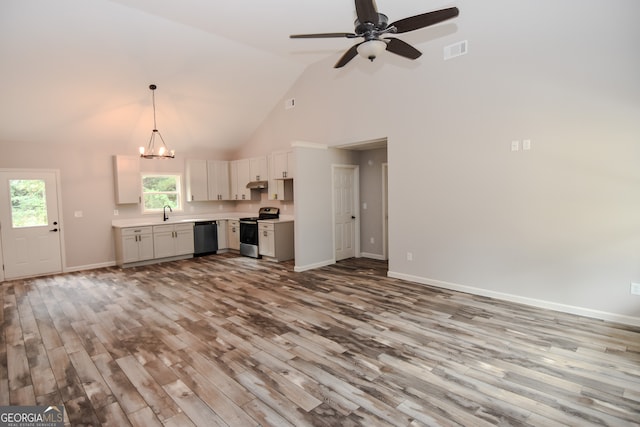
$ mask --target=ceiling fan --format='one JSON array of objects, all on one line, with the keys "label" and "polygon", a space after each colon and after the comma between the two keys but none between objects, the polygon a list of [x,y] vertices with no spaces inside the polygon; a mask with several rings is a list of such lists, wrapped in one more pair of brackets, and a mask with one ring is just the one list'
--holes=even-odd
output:
[{"label": "ceiling fan", "polygon": [[353,33],[330,33],[290,35],[294,39],[305,38],[365,38],[363,41],[351,47],[340,59],[333,68],[341,68],[354,58],[358,54],[372,61],[384,50],[386,50],[401,56],[414,60],[421,56],[421,52],[407,43],[399,39],[391,37],[381,37],[391,34],[405,33],[433,25],[458,16],[459,10],[455,7],[447,8],[402,19],[389,24],[387,16],[377,11],[375,0],[355,0],[355,5],[357,18],[354,23],[355,29]]}]

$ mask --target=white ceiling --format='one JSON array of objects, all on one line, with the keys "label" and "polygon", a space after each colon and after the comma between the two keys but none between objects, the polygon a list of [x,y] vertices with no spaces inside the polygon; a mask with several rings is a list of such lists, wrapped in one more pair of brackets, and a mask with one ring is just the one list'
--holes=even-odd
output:
[{"label": "white ceiling", "polygon": [[[171,147],[180,150],[211,147],[220,150],[230,150],[245,142],[309,64],[326,59],[330,67],[354,41],[343,39],[291,40],[287,35],[296,33],[352,32],[355,12],[352,0],[180,0],[3,0],[0,5],[0,140],[20,142],[26,140],[59,144],[80,140],[96,143],[119,141],[142,143],[148,138],[152,125],[150,82],[158,85],[156,96],[158,127]],[[378,7],[391,21],[455,4],[450,2],[417,0],[378,0]],[[421,41],[407,34],[405,41]],[[347,67],[335,73],[350,72]]]}]

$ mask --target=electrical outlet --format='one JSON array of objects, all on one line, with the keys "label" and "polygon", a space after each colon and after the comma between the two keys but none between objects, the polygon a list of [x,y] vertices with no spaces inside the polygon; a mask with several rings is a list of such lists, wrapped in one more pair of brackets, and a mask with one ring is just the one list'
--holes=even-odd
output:
[{"label": "electrical outlet", "polygon": [[115,209],[114,208],[113,214],[114,216],[118,216],[119,214],[119,210]]},{"label": "electrical outlet", "polygon": [[74,212],[74,216],[75,218],[79,218],[83,217],[83,211],[76,211]]},{"label": "electrical outlet", "polygon": [[522,147],[523,151],[526,151],[531,150],[531,141],[530,139],[526,139],[522,141]]},{"label": "electrical outlet", "polygon": [[633,281],[630,285],[630,293],[636,295],[640,295],[640,283],[633,283]]}]

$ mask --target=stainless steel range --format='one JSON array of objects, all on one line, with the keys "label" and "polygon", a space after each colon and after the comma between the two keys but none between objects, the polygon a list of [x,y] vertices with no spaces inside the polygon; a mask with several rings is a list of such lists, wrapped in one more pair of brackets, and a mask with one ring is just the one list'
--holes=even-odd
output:
[{"label": "stainless steel range", "polygon": [[240,254],[255,258],[260,258],[259,252],[258,229],[258,220],[273,219],[279,219],[279,208],[273,207],[262,207],[259,211],[258,217],[248,217],[239,219],[240,227]]}]

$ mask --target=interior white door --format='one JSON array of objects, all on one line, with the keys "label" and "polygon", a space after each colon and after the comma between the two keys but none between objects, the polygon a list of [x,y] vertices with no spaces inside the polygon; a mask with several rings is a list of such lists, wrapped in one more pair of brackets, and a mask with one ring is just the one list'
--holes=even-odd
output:
[{"label": "interior white door", "polygon": [[335,231],[335,255],[336,261],[356,256],[356,237],[357,233],[356,208],[357,204],[356,195],[356,179],[358,170],[357,166],[333,166],[334,227]]},{"label": "interior white door", "polygon": [[55,172],[45,171],[0,171],[0,229],[5,279],[10,279],[62,272],[61,246],[58,201],[57,177]]}]

